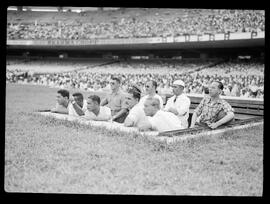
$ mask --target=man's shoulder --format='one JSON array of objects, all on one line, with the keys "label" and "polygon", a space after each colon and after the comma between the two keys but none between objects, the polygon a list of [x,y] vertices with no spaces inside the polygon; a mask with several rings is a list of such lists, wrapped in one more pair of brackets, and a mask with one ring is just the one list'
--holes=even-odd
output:
[{"label": "man's shoulder", "polygon": [[105,106],[100,106],[100,109],[103,111],[111,111],[111,109],[109,107]]},{"label": "man's shoulder", "polygon": [[138,104],[137,104],[129,111],[132,112],[139,112],[143,111],[143,107]]}]

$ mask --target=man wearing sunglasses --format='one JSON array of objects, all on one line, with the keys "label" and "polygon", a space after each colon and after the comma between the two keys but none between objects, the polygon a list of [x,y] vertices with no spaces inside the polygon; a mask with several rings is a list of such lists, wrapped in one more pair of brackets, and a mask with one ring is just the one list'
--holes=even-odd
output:
[{"label": "man wearing sunglasses", "polygon": [[100,105],[103,106],[105,105],[111,109],[112,117],[112,121],[118,122],[119,123],[123,123],[128,113],[128,106],[125,102],[125,95],[120,89],[121,82],[119,78],[115,77],[112,77],[110,81],[111,93],[110,93],[101,101]]},{"label": "man wearing sunglasses", "polygon": [[145,88],[146,95],[142,97],[139,103],[139,106],[140,104],[143,108],[145,102],[148,97],[154,98],[158,98],[158,99],[160,102],[160,108],[163,109],[163,100],[161,96],[157,94],[157,85],[156,81],[152,80],[151,80],[147,82],[146,81]]}]

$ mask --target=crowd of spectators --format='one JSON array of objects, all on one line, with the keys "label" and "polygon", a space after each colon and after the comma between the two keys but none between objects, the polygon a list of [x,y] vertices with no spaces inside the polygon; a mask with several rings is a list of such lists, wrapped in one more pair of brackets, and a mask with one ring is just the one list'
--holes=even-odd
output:
[{"label": "crowd of spectators", "polygon": [[[7,35],[8,39],[33,39],[37,40],[52,39],[70,39],[74,40],[102,38],[104,39],[125,38],[163,37],[175,37],[188,34],[192,35],[224,33],[229,32],[233,33],[238,32],[265,31],[265,14],[263,10],[225,10],[183,9],[174,9],[170,12],[166,9],[167,13],[159,9],[154,13],[149,9],[142,15],[128,15],[128,10],[125,16],[119,11],[114,11],[113,16],[109,19],[104,17],[108,13],[100,11],[99,15],[89,13],[83,18],[80,13],[74,21],[74,14],[70,17],[63,13],[65,20],[56,21],[52,17],[51,21],[45,22],[40,19],[35,19],[27,23],[10,20],[7,24]],[[14,12],[8,12],[8,15],[14,15]],[[98,18],[105,20],[97,21]]]},{"label": "crowd of spectators", "polygon": [[[13,69],[12,71],[7,65],[6,81],[10,83],[17,83],[36,84],[55,87],[71,89],[73,88],[88,91],[109,91],[110,87],[109,83],[111,76],[116,76],[121,78],[122,84],[121,89],[126,90],[132,84],[137,84],[144,92],[144,86],[147,81],[154,80],[158,83],[158,93],[162,95],[172,94],[171,84],[174,80],[179,79],[183,80],[186,84],[185,93],[196,94],[204,94],[209,84],[215,80],[221,81],[224,85],[223,95],[229,96],[255,98],[263,98],[264,94],[264,64],[259,62],[226,62],[210,67],[201,69],[203,64],[197,63],[171,63],[151,62],[146,63],[127,61],[114,64],[100,66],[97,68],[91,68],[80,71],[73,71],[54,73],[36,73],[25,70]],[[172,67],[168,69],[168,65]]]}]

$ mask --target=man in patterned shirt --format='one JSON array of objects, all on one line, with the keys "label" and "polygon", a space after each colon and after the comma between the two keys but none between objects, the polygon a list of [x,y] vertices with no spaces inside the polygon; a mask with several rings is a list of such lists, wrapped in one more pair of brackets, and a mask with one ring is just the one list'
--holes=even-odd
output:
[{"label": "man in patterned shirt", "polygon": [[[191,122],[190,128],[194,127],[196,125],[194,124],[202,125],[206,125],[212,129],[215,129],[220,126],[233,120],[234,118],[234,111],[230,104],[223,99],[220,98],[220,94],[221,94],[223,89],[223,85],[220,81],[215,81],[210,85],[209,90],[209,96],[205,96],[202,100],[198,106],[194,111]],[[220,118],[220,114],[221,114],[225,112],[224,117]],[[197,121],[198,116],[199,117],[199,121]]]}]

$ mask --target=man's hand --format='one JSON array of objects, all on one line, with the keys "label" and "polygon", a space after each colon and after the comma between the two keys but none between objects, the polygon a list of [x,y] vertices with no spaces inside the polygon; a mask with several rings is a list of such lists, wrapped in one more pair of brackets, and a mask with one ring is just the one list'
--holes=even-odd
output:
[{"label": "man's hand", "polygon": [[211,129],[215,129],[220,126],[218,123],[209,123],[207,124]]},{"label": "man's hand", "polygon": [[72,104],[73,101],[75,101],[73,96],[70,96],[69,100]]},{"label": "man's hand", "polygon": [[151,129],[151,124],[148,122],[144,123],[142,123],[138,125],[139,132],[140,131],[146,131]]},{"label": "man's hand", "polygon": [[168,112],[172,112],[173,114],[178,115],[178,111],[174,108],[170,107],[168,110]]}]

